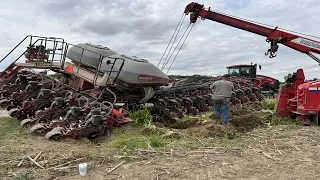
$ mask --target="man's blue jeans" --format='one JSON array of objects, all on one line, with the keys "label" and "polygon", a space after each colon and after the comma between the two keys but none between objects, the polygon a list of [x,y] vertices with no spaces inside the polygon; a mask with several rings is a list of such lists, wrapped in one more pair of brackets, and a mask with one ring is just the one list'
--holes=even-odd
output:
[{"label": "man's blue jeans", "polygon": [[215,102],[214,104],[214,108],[215,116],[218,118],[220,118],[222,113],[222,124],[226,124],[228,123],[229,113],[230,108],[229,101],[227,100],[223,100],[222,102],[218,100],[219,101],[213,101]]}]

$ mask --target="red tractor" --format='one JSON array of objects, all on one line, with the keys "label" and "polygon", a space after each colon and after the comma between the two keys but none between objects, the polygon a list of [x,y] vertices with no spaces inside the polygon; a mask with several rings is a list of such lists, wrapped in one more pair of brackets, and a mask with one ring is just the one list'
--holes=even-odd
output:
[{"label": "red tractor", "polygon": [[[280,84],[279,80],[276,79],[271,77],[256,74],[257,70],[257,64],[244,64],[246,65],[240,64],[242,65],[235,65],[229,66],[227,67],[228,71],[228,75],[229,74],[233,76],[249,79],[251,79],[254,83],[255,85],[262,88],[263,89],[261,89],[263,93],[268,93],[272,94],[278,92]],[[261,70],[261,65],[259,65],[259,69]]]}]

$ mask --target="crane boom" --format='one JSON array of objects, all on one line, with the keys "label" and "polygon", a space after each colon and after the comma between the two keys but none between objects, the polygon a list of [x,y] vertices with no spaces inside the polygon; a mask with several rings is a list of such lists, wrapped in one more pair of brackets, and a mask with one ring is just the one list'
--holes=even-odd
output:
[{"label": "crane boom", "polygon": [[293,34],[284,31],[278,30],[278,27],[273,29],[257,24],[249,22],[236,18],[232,17],[216,12],[211,11],[210,7],[206,10],[203,5],[193,2],[189,3],[186,7],[184,12],[187,16],[190,12],[190,22],[195,23],[199,17],[203,20],[207,19],[221,23],[227,25],[250,32],[266,37],[266,41],[272,45],[264,55],[269,55],[270,58],[276,57],[276,53],[278,49],[278,42],[286,46],[296,50],[302,53],[306,53],[308,55],[320,64],[320,59],[310,53],[312,52],[320,54],[320,42],[310,39]]}]

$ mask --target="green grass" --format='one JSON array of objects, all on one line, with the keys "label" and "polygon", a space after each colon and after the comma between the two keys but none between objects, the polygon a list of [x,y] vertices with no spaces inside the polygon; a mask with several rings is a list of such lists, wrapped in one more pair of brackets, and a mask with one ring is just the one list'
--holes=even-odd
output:
[{"label": "green grass", "polygon": [[208,112],[204,112],[199,115],[195,116],[191,115],[187,115],[184,117],[183,117],[182,121],[187,120],[198,119],[203,122],[210,121],[212,119],[213,115],[213,111],[211,110]]},{"label": "green grass", "polygon": [[276,100],[277,99],[265,99],[267,100],[263,100],[261,103],[263,109],[274,110],[275,110]]},{"label": "green grass", "polygon": [[102,145],[105,148],[113,148],[125,150],[144,149],[148,149],[149,145],[150,146],[155,149],[161,148],[166,146],[172,142],[176,140],[176,139],[166,135],[165,133],[159,133],[151,132],[151,133],[147,135],[143,133],[143,128],[133,128],[122,131],[124,130],[115,129],[115,130],[112,135],[112,139],[108,141],[103,142]]},{"label": "green grass", "polygon": [[294,126],[298,126],[303,124],[302,121],[296,119],[284,118],[279,117],[274,114],[271,119],[271,124],[269,124],[273,126],[278,125],[283,125]]},{"label": "green grass", "polygon": [[29,174],[29,172],[26,172],[21,174],[17,176],[16,176],[14,180],[31,180],[32,178]]},{"label": "green grass", "polygon": [[16,138],[22,136],[24,136],[28,134],[26,130],[20,127],[20,121],[17,120],[10,117],[1,117],[0,120],[0,139],[12,138]]},{"label": "green grass", "polygon": [[143,127],[152,123],[153,119],[152,120],[152,116],[148,110],[149,109],[143,108],[145,109],[140,110],[130,113],[130,118],[134,121],[131,124],[135,127]]},{"label": "green grass", "polygon": [[270,116],[271,124],[269,124],[273,126],[278,125],[288,125],[290,127],[294,127],[304,124],[300,121],[295,119],[287,118],[282,118],[276,115],[275,111],[276,99],[266,99],[261,102],[262,108],[262,109],[267,110],[271,110],[273,114]]}]

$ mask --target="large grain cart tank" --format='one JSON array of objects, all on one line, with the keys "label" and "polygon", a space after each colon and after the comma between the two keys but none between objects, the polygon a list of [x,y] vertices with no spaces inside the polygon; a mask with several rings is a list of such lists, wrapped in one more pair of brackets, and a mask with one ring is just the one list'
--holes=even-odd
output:
[{"label": "large grain cart tank", "polygon": [[105,57],[112,55],[117,54],[116,52],[107,47],[104,47],[100,45],[97,45],[89,43],[84,43],[86,44],[78,44],[70,48],[67,53],[67,57],[72,60],[73,63],[76,64],[80,63],[83,65],[88,66],[95,69],[99,66],[99,61],[103,59]]},{"label": "large grain cart tank", "polygon": [[118,78],[118,80],[124,83],[131,85],[139,85],[154,86],[158,86],[169,83],[169,78],[159,69],[154,65],[147,60],[139,58],[135,56],[123,55],[116,54],[110,56],[103,59],[101,66],[100,71],[105,72],[109,72],[113,66],[113,71],[118,71],[124,59],[124,64]]},{"label": "large grain cart tank", "polygon": [[[168,83],[169,79],[163,72],[154,65],[147,60],[139,58],[135,56],[121,55],[117,53],[109,48],[88,43],[84,44],[79,44],[70,48],[66,56],[75,64],[80,64],[88,67],[82,67],[88,70],[92,69],[96,70],[98,68],[103,74],[100,82],[107,82],[107,79],[111,77],[112,79],[115,74],[109,73],[111,71],[119,71],[123,62],[123,66],[119,74],[118,79],[119,82],[132,86],[160,86]],[[101,65],[99,69],[99,63],[101,59],[102,61]],[[104,58],[100,59],[102,55]],[[95,78],[90,76],[89,78]]]}]

